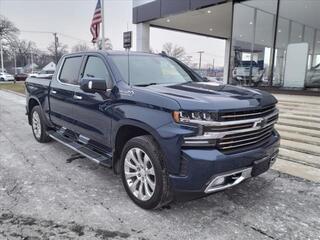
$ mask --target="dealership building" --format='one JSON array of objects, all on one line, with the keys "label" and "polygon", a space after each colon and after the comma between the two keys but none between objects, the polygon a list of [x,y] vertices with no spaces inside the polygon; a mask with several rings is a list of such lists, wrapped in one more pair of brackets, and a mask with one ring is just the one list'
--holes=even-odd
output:
[{"label": "dealership building", "polygon": [[293,89],[320,89],[320,1],[311,0],[183,0],[133,0],[133,23],[138,25],[136,39],[138,51],[150,51],[150,28],[153,27],[195,34],[203,36],[222,39],[226,40],[225,49],[224,82],[243,85],[260,85]]}]

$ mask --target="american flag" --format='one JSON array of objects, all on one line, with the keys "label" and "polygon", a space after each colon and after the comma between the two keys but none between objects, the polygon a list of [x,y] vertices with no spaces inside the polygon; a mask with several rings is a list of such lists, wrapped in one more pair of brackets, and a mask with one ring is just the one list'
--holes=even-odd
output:
[{"label": "american flag", "polygon": [[90,30],[93,37],[92,40],[93,43],[96,43],[99,36],[100,28],[100,24],[102,23],[101,6],[100,0],[98,0],[95,10],[92,20]]}]

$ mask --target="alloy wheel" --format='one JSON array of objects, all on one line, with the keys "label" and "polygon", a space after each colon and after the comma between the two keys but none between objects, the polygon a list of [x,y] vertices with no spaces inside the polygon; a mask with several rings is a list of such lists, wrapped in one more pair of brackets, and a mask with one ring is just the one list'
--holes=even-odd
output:
[{"label": "alloy wheel", "polygon": [[41,135],[41,126],[40,117],[38,113],[39,112],[34,111],[32,117],[32,126],[34,134],[37,139],[40,139]]},{"label": "alloy wheel", "polygon": [[156,177],[154,167],[150,158],[142,149],[136,147],[130,149],[127,153],[125,157],[124,164],[124,168],[125,178],[128,186],[132,194],[137,198],[142,201],[146,201],[150,199],[153,195],[155,190],[156,184]]}]

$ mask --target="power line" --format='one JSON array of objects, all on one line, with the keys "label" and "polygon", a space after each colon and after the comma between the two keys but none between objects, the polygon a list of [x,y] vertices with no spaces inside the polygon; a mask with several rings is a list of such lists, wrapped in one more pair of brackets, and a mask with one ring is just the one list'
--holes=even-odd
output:
[{"label": "power line", "polygon": [[57,32],[43,31],[26,30],[20,30],[20,32],[31,33],[47,34],[58,34],[65,37],[79,41],[86,42],[90,42],[90,41],[82,39],[60,32]]}]

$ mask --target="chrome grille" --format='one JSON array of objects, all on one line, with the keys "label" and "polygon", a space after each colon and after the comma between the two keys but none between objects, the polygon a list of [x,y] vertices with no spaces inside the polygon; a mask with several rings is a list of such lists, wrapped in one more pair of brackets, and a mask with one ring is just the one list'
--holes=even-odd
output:
[{"label": "chrome grille", "polygon": [[275,105],[273,105],[259,109],[249,110],[245,111],[227,112],[223,112],[219,114],[219,117],[221,121],[230,121],[246,119],[250,118],[254,118],[263,117],[267,116],[275,111],[276,109]]},{"label": "chrome grille", "polygon": [[274,130],[274,125],[277,121],[279,112],[274,105],[257,110],[247,111],[241,111],[227,115],[223,115],[229,120],[213,121],[197,121],[197,123],[202,126],[202,133],[196,136],[188,137],[184,138],[185,143],[191,146],[199,145],[200,146],[216,146],[218,149],[227,151],[244,147],[249,147],[265,141],[271,136]]},{"label": "chrome grille", "polygon": [[241,147],[243,147],[256,144],[261,142],[265,140],[270,137],[274,128],[272,124],[270,126],[263,128],[259,130],[251,131],[237,134],[227,135],[218,141],[218,147],[223,150],[227,150],[234,149]]}]

